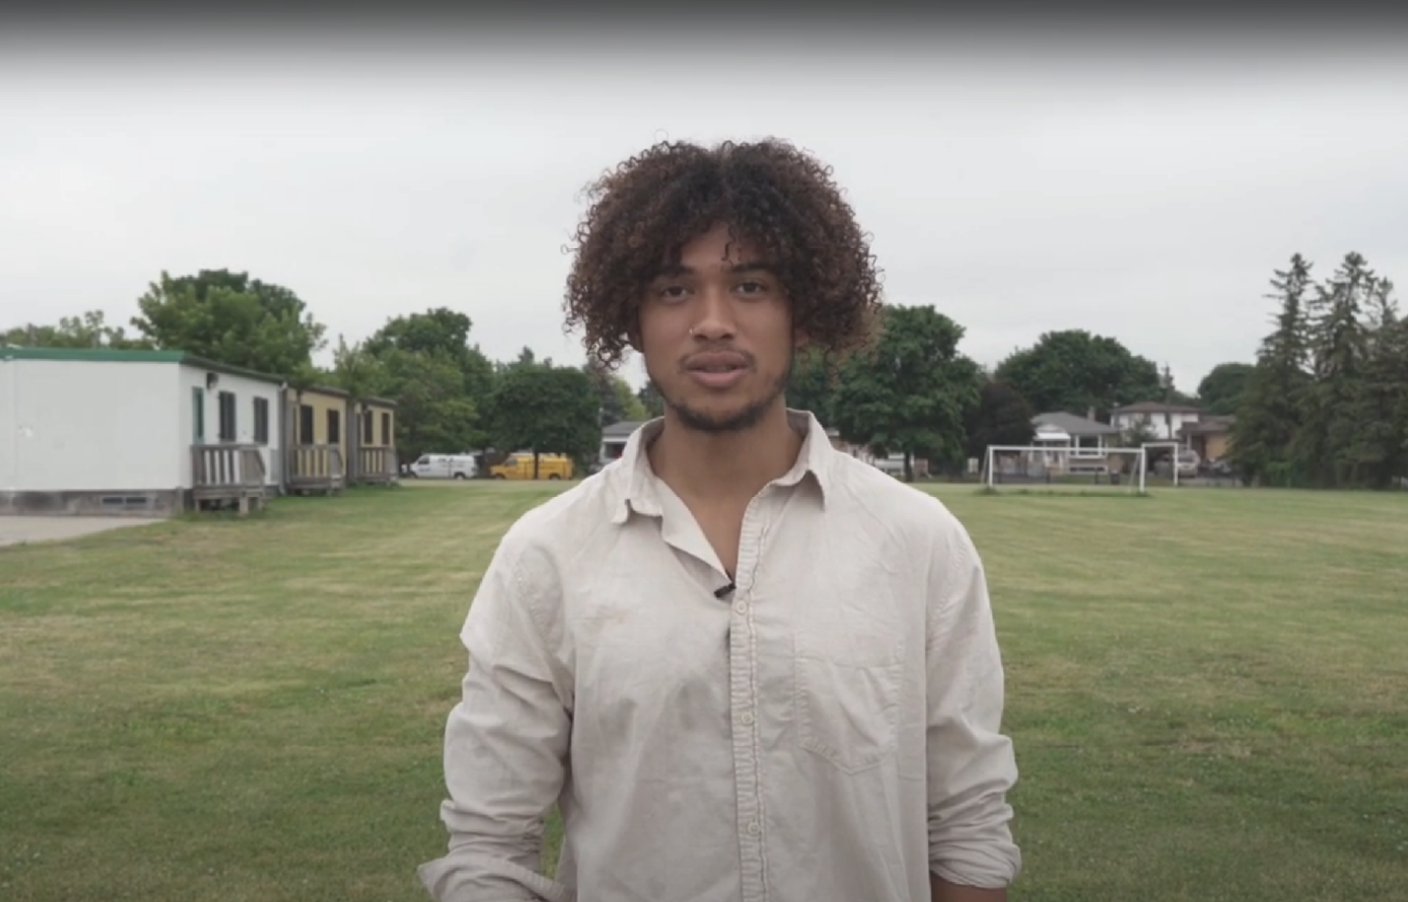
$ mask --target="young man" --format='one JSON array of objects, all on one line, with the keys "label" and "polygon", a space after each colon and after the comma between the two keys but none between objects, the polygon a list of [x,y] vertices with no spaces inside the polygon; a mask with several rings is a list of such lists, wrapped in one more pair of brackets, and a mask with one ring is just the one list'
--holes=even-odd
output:
[{"label": "young man", "polygon": [[[468,612],[461,636],[470,656],[461,699],[449,716],[445,740],[447,856],[421,866],[421,880],[441,902],[538,900],[601,902],[999,902],[1020,866],[1005,795],[1017,777],[1010,741],[1000,733],[1003,674],[982,566],[967,533],[939,502],[832,448],[814,417],[783,405],[793,355],[808,345],[839,353],[861,346],[879,305],[879,286],[865,237],[823,165],[780,142],[705,147],[656,145],[600,179],[582,224],[567,293],[568,321],[584,328],[589,353],[612,364],[636,349],[665,402],[665,413],[633,434],[620,461],[520,518],[505,534]],[[556,802],[565,822],[565,840],[555,880],[539,873],[544,817]]]}]

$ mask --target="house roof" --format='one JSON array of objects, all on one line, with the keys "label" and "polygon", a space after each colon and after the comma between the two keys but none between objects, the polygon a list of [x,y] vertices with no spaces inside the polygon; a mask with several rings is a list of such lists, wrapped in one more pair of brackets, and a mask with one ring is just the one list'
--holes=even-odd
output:
[{"label": "house roof", "polygon": [[1179,434],[1185,436],[1223,434],[1231,431],[1235,425],[1237,419],[1233,414],[1224,416],[1212,416],[1195,423],[1186,423],[1179,429]]},{"label": "house roof", "polygon": [[1046,426],[1059,429],[1073,437],[1119,435],[1121,430],[1114,426],[1065,412],[1050,412],[1035,415],[1031,421],[1034,427]]},{"label": "house roof", "polygon": [[[286,384],[286,380],[279,376],[230,365],[179,350],[138,350],[103,348],[5,347],[0,347],[0,359],[35,360],[78,362],[166,363],[188,366],[280,385]],[[305,390],[346,398],[351,396],[346,390],[328,386],[312,385]],[[359,399],[365,403],[395,408],[397,404],[394,400],[372,397]]]},{"label": "house roof", "polygon": [[1116,415],[1128,413],[1138,414],[1191,413],[1198,414],[1202,413],[1202,408],[1195,406],[1179,404],[1168,404],[1152,401],[1143,401],[1128,405],[1114,408],[1111,415]]},{"label": "house roof", "polygon": [[624,439],[629,437],[634,431],[648,421],[623,420],[605,426],[602,430],[602,434],[603,438],[609,438]]},{"label": "house roof", "polygon": [[0,359],[61,361],[75,362],[163,363],[189,366],[281,385],[286,381],[279,376],[221,363],[178,350],[135,350],[98,348],[2,347],[0,351]]},{"label": "house roof", "polygon": [[310,393],[327,395],[345,399],[350,397],[350,393],[343,389],[330,386],[318,385],[310,385],[300,389],[301,393]]}]

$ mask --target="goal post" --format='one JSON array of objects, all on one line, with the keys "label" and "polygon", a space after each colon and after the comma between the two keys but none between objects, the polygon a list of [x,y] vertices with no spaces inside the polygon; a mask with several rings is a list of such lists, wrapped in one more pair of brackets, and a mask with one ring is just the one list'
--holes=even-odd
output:
[{"label": "goal post", "polygon": [[995,492],[1002,485],[1057,485],[1107,487],[1112,490],[1121,489],[1142,495],[1147,491],[1147,451],[1142,447],[1079,448],[1067,446],[1013,445],[989,445],[986,450],[981,473],[984,487]]},{"label": "goal post", "polygon": [[1170,450],[1170,462],[1172,482],[1174,487],[1179,487],[1179,465],[1178,454],[1185,449],[1183,445],[1175,441],[1151,441],[1142,443],[1141,447],[1147,451],[1152,448],[1165,448]]}]

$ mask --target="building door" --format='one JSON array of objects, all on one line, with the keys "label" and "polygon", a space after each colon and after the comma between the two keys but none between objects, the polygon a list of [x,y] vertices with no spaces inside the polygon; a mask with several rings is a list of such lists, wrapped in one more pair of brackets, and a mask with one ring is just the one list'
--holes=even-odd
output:
[{"label": "building door", "polygon": [[298,445],[315,445],[314,426],[314,409],[311,405],[301,404],[299,408],[299,426]]},{"label": "building door", "polygon": [[201,387],[192,387],[192,443],[198,445],[204,443],[205,435],[205,428],[204,402],[205,392]]}]

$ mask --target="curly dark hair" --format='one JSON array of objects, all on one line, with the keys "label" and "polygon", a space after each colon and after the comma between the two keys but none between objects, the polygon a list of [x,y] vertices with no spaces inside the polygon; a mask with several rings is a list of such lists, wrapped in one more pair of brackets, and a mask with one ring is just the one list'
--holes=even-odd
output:
[{"label": "curly dark hair", "polygon": [[589,208],[576,228],[574,257],[565,292],[566,328],[584,327],[587,356],[608,368],[620,363],[630,345],[645,287],[666,263],[677,262],[683,246],[721,221],[727,223],[736,237],[757,247],[775,271],[791,303],[794,327],[807,333],[812,346],[829,357],[855,350],[869,342],[880,306],[880,277],[868,241],[826,165],[785,141],[770,139],[754,143],[725,142],[709,149],[687,142],[661,142],[622,163],[587,188]]}]

